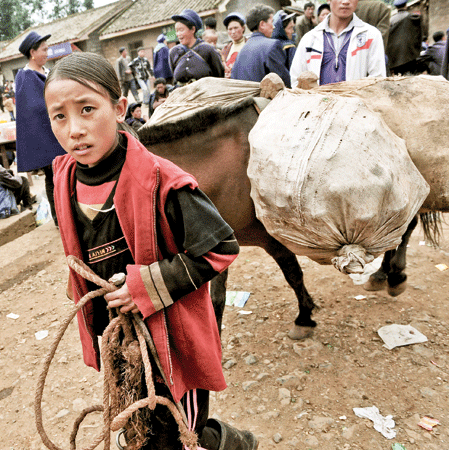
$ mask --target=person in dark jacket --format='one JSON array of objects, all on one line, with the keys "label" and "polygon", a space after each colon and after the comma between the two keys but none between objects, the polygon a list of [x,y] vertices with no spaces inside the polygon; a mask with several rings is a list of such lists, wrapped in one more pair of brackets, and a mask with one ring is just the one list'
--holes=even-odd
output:
[{"label": "person in dark jacket", "polygon": [[182,14],[171,16],[175,23],[175,28],[177,37],[181,43],[171,49],[169,54],[170,64],[176,85],[181,86],[193,81],[209,76],[216,77],[224,77],[224,68],[219,54],[214,48],[197,37],[197,33],[203,26],[202,21],[198,14],[194,11],[190,9],[186,9],[180,13]]},{"label": "person in dark jacket", "polygon": [[390,28],[386,53],[388,58],[389,68],[392,74],[416,74],[419,70],[417,63],[417,59],[420,55],[422,42],[422,19],[420,14],[407,12],[407,0],[395,0],[394,5],[397,9],[397,14],[393,15],[390,20]]},{"label": "person in dark jacket", "polygon": [[22,211],[26,209],[32,209],[32,205],[36,202],[36,196],[31,195],[28,179],[24,176],[14,175],[11,169],[6,169],[2,166],[0,166],[0,186],[10,190],[13,194],[16,200],[17,206],[21,205],[20,206]]},{"label": "person in dark jacket", "polygon": [[273,20],[274,30],[272,35],[272,39],[276,39],[280,41],[283,49],[286,54],[286,64],[287,70],[289,70],[296,50],[296,47],[292,39],[294,31],[294,18],[296,13],[288,14],[281,10],[274,15]]},{"label": "person in dark jacket", "polygon": [[148,116],[143,116],[142,113],[141,103],[132,103],[128,106],[125,118],[125,122],[132,128],[136,131],[144,125],[148,121]]},{"label": "person in dark jacket", "polygon": [[246,23],[252,34],[243,48],[239,53],[231,72],[231,78],[235,79],[260,82],[267,74],[273,72],[280,76],[287,87],[291,87],[289,72],[286,65],[286,55],[279,40],[271,38],[273,31],[273,19],[274,11],[271,7],[264,5],[255,5],[249,12],[246,18]]},{"label": "person in dark jacket", "polygon": [[166,43],[166,37],[164,34],[160,34],[157,39],[158,44],[156,46],[153,53],[154,70],[154,76],[157,78],[164,78],[167,82],[171,83],[172,78],[173,74],[170,67],[169,56],[169,49]]},{"label": "person in dark jacket", "polygon": [[434,44],[429,46],[425,51],[421,53],[420,59],[422,59],[427,68],[428,73],[432,75],[440,75],[442,70],[442,66],[446,44],[446,37],[444,31],[436,31],[433,35]]},{"label": "person in dark jacket", "polygon": [[20,44],[19,51],[26,56],[29,62],[23,69],[19,70],[15,78],[16,90],[16,122],[17,138],[16,142],[17,154],[17,168],[19,172],[27,172],[39,169],[43,170],[45,174],[45,188],[53,219],[57,223],[53,193],[54,189],[52,163],[55,157],[65,153],[53,133],[48,116],[44,99],[44,86],[48,72],[45,66],[47,60],[48,50],[47,40],[52,35],[40,36],[36,31],[31,31]]},{"label": "person in dark jacket", "polygon": [[441,71],[441,75],[447,79],[449,80],[449,27],[446,33],[446,42],[443,59]]},{"label": "person in dark jacket", "polygon": [[141,89],[143,94],[143,103],[147,105],[149,101],[150,93],[152,88],[151,84],[154,79],[154,75],[153,70],[149,61],[145,56],[145,50],[143,47],[139,47],[137,53],[139,55],[128,64],[131,69],[135,78]]},{"label": "person in dark jacket", "polygon": [[154,92],[150,95],[149,112],[149,117],[153,114],[155,109],[165,102],[173,88],[173,86],[167,84],[166,80],[163,78],[159,78],[155,80],[155,88]]}]

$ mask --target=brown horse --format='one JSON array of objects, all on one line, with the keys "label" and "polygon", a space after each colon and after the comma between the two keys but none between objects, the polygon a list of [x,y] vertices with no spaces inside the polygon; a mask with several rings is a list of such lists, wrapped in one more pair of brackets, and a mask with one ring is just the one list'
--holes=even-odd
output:
[{"label": "brown horse", "polygon": [[[256,218],[254,205],[250,195],[250,183],[247,173],[250,150],[248,135],[258,118],[253,98],[247,98],[236,106],[226,107],[215,106],[198,112],[189,118],[141,128],[138,133],[141,141],[152,152],[172,161],[197,178],[200,187],[214,203],[222,216],[235,231],[235,234],[241,246],[259,246],[275,259],[282,271],[288,283],[293,289],[298,299],[299,313],[294,326],[288,335],[293,339],[301,339],[311,334],[317,323],[310,318],[315,305],[304,284],[302,270],[295,255],[282,244],[269,235],[261,222]],[[382,266],[370,279],[364,287],[368,290],[378,290],[386,288],[391,296],[399,295],[405,290],[406,282],[405,266],[406,247],[412,233],[418,222],[416,217],[410,224],[397,249],[386,252]],[[212,295],[218,321],[220,325],[225,302],[225,281],[228,274],[223,274],[222,278],[212,283]],[[431,219],[435,217],[432,213],[421,215],[424,220],[426,238],[430,239],[437,222]]]},{"label": "brown horse", "polygon": [[[250,153],[248,135],[258,118],[253,98],[249,97],[236,106],[226,107],[214,107],[200,111],[191,117],[175,122],[141,128],[138,133],[141,141],[151,152],[168,159],[196,177],[200,187],[214,203],[222,216],[234,230],[240,246],[259,246],[274,258],[297,297],[299,306],[299,314],[289,335],[292,339],[300,339],[310,335],[316,323],[310,318],[315,305],[304,284],[302,271],[295,255],[284,246],[268,234],[261,222],[256,218],[254,205],[250,195],[250,182],[247,175],[247,169]],[[212,284],[212,296],[218,319],[220,324],[225,302],[225,281],[227,273]]]}]

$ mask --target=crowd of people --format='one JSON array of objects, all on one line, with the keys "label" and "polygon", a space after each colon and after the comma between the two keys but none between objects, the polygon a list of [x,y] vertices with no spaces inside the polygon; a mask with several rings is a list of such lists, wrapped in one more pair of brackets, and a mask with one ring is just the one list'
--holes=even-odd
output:
[{"label": "crowd of people", "polygon": [[[203,21],[195,11],[187,9],[173,16],[178,44],[169,49],[164,34],[158,36],[158,44],[154,51],[154,76],[165,79],[167,86],[173,89],[207,76],[221,77],[260,82],[266,74],[273,72],[279,75],[287,87],[295,87],[298,83],[298,76],[305,72],[312,72],[318,77],[318,84],[326,84],[372,76],[384,76],[398,74],[415,74],[425,72],[434,75],[441,74],[446,43],[446,34],[441,31],[434,33],[432,45],[426,46],[427,39],[421,14],[407,11],[407,0],[394,0],[395,12],[381,0],[329,0],[329,3],[320,4],[315,14],[315,3],[309,2],[303,5],[303,14],[296,12],[274,11],[271,7],[262,4],[256,5],[245,15],[239,12],[232,12],[222,21],[229,38],[228,42],[218,45],[217,20],[210,17]],[[142,76],[135,69],[137,57],[133,62],[123,59],[123,53],[127,51],[123,47],[117,64],[124,95],[131,89],[137,103],[149,105],[149,116],[155,110],[149,104],[148,84],[144,85]],[[154,80],[151,67],[146,59],[145,78]],[[143,101],[139,100],[136,90],[137,84],[141,86],[144,94]]]}]

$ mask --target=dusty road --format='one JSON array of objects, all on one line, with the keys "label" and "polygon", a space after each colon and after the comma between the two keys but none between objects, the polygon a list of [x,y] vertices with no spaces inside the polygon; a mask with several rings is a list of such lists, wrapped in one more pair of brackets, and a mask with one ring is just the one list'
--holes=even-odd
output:
[{"label": "dusty road", "polygon": [[[286,336],[297,311],[294,295],[288,287],[274,261],[258,248],[244,248],[231,270],[227,289],[252,292],[244,309],[251,314],[240,314],[241,308],[228,307],[225,312],[223,336],[223,362],[228,389],[212,396],[212,413],[238,427],[250,429],[260,438],[260,449],[381,450],[391,449],[393,443],[402,443],[407,450],[449,450],[449,295],[448,284],[449,270],[440,271],[434,266],[441,263],[449,266],[449,227],[445,226],[447,243],[439,250],[419,244],[423,233],[415,231],[408,250],[409,289],[394,300],[384,292],[368,293],[331,267],[320,266],[306,258],[300,258],[308,288],[321,308],[314,315],[319,324],[313,337],[301,343],[293,342]],[[33,402],[36,381],[42,361],[61,321],[72,306],[65,296],[67,271],[57,229],[49,223],[0,248],[0,421],[2,425],[1,450],[31,450],[44,449],[34,425]],[[45,426],[51,438],[62,448],[69,449],[68,439],[73,422],[84,406],[102,403],[102,375],[84,366],[81,357],[76,323],[72,323],[57,353],[48,378],[43,403]],[[412,325],[428,338],[428,342],[387,350],[377,334],[378,328],[391,323]],[[376,406],[382,416],[393,415],[397,436],[390,440],[374,429],[372,421],[355,416],[352,408]],[[97,415],[83,424],[78,449],[89,443],[101,429],[101,417]],[[417,426],[423,416],[432,416],[441,422],[431,432]],[[49,336],[39,341],[34,333],[47,330]],[[13,312],[18,318],[6,317]]]}]

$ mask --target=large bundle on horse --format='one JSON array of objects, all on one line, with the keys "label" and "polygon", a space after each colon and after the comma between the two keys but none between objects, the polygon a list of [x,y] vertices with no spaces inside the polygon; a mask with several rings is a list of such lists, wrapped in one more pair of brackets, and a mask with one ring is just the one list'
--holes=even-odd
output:
[{"label": "large bundle on horse", "polygon": [[251,155],[248,169],[257,216],[269,233],[296,254],[305,255],[318,262],[326,264],[332,263],[340,270],[349,273],[362,271],[365,263],[382,253],[397,246],[408,225],[428,194],[429,188],[409,157],[403,140],[399,138],[387,127],[378,114],[374,113],[358,98],[347,98],[336,95],[308,94],[303,95],[284,90],[264,110],[250,133]]},{"label": "large bundle on horse", "polygon": [[173,91],[165,102],[157,108],[146,125],[146,128],[169,122],[176,122],[196,114],[203,110],[208,111],[215,107],[223,108],[239,104],[245,99],[249,97],[258,97],[261,93],[260,83],[254,82],[229,79],[223,79],[211,77],[207,77]]},{"label": "large bundle on horse", "polygon": [[369,78],[319,87],[308,92],[315,93],[333,93],[343,96],[356,96],[363,99],[364,103],[374,111],[379,112],[386,123],[393,132],[404,140],[408,151],[415,165],[426,180],[432,187],[431,192],[422,205],[422,211],[449,211],[449,154],[448,147],[449,125],[449,81],[441,77],[420,75],[415,77]]}]

